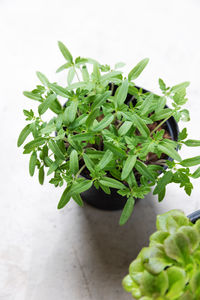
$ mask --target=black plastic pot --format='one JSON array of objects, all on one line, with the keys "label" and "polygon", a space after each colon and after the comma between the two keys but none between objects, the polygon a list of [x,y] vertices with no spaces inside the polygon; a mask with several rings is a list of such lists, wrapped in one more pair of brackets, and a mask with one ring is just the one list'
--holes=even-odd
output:
[{"label": "black plastic pot", "polygon": [[[108,195],[100,188],[97,190],[93,185],[90,189],[82,193],[81,196],[84,202],[99,209],[106,210],[118,210],[123,209],[124,206],[126,202],[126,197],[124,197],[120,195],[116,192],[116,189],[110,189],[112,194]],[[170,117],[166,122],[167,131],[168,131],[173,140],[177,141],[179,132],[178,125],[174,118]],[[130,101],[134,103],[134,96],[128,94],[125,102],[127,105]],[[145,93],[150,91],[143,89]],[[172,160],[170,157],[167,159]]]},{"label": "black plastic pot", "polygon": [[192,223],[195,223],[199,218],[200,220],[200,210],[198,210],[194,212],[189,215],[188,216],[188,217]]}]

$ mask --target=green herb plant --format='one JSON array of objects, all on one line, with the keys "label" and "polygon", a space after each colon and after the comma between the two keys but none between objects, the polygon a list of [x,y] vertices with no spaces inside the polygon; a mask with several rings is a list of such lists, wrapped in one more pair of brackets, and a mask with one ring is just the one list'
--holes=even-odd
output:
[{"label": "green herb plant", "polygon": [[[187,139],[186,127],[180,132],[178,142],[165,137],[165,131],[163,127],[168,119],[172,116],[177,120],[189,121],[189,111],[181,107],[187,102],[186,89],[190,82],[184,82],[170,88],[159,78],[159,84],[163,94],[159,96],[135,87],[134,81],[140,74],[146,66],[149,60],[146,58],[139,62],[129,73],[126,78],[119,69],[125,64],[119,63],[112,69],[107,65],[102,65],[93,59],[78,57],[74,59],[69,51],[63,43],[59,42],[59,48],[66,61],[56,72],[67,71],[67,85],[63,86],[50,82],[45,75],[40,72],[36,73],[41,83],[34,90],[24,92],[25,96],[38,102],[38,113],[34,113],[32,109],[23,111],[28,123],[21,132],[18,139],[18,146],[22,145],[28,136],[32,135],[32,139],[24,147],[24,154],[30,154],[29,172],[33,177],[36,167],[39,171],[39,183],[43,184],[45,175],[53,175],[49,182],[56,186],[64,186],[64,191],[58,204],[59,209],[64,207],[72,198],[78,205],[82,206],[81,193],[91,188],[92,185],[108,194],[114,189],[124,197],[126,203],[120,219],[120,224],[124,224],[130,216],[133,210],[135,198],[142,198],[150,192],[151,187],[155,185],[154,194],[158,194],[159,202],[164,198],[166,187],[170,182],[175,182],[185,189],[189,196],[193,187],[189,177],[195,178],[200,177],[200,167],[192,174],[189,167],[200,164],[200,156],[182,160],[177,151],[177,147],[181,148],[183,144],[190,147],[200,146],[200,141]],[[148,153],[154,153],[158,158],[156,162],[147,162]],[[54,115],[51,119],[45,120],[44,116],[47,111],[51,111]],[[127,105],[127,95],[134,97],[136,104],[132,101]],[[173,103],[171,108],[165,108],[167,99]],[[149,129],[153,123],[154,129]],[[167,166],[167,171],[162,166]]]},{"label": "green herb plant", "polygon": [[190,221],[184,214],[184,213],[178,210],[173,210],[161,215],[157,216],[157,231],[150,236],[150,240],[149,247],[146,247],[141,250],[137,258],[130,264],[129,273],[123,280],[123,285],[126,291],[132,293],[132,295],[135,299],[148,300],[156,299],[163,300],[200,300],[200,219],[194,225]]}]

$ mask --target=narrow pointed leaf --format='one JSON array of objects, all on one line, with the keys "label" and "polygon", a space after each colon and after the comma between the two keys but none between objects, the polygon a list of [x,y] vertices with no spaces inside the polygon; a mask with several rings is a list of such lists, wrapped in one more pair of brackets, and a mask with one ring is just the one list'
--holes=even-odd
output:
[{"label": "narrow pointed leaf", "polygon": [[51,140],[49,142],[49,147],[52,151],[57,157],[58,158],[62,160],[65,160],[65,156],[64,155],[60,149],[58,145],[55,141]]},{"label": "narrow pointed leaf", "polygon": [[67,48],[63,43],[59,41],[58,44],[60,50],[64,57],[69,63],[73,63],[73,58],[71,54]]},{"label": "narrow pointed leaf", "polygon": [[121,178],[122,180],[126,179],[132,170],[136,162],[137,156],[135,155],[129,155],[126,161],[125,162],[124,166],[122,170]]},{"label": "narrow pointed leaf", "polygon": [[126,157],[126,152],[120,148],[116,146],[111,143],[107,142],[104,142],[104,144],[106,147],[107,148],[112,152],[113,152],[114,155],[119,156],[123,158]]},{"label": "narrow pointed leaf", "polygon": [[116,101],[119,108],[122,104],[123,104],[126,99],[128,91],[128,81],[126,78],[126,81],[125,79],[120,87],[118,87],[116,94]]},{"label": "narrow pointed leaf", "polygon": [[38,176],[39,182],[42,186],[44,182],[44,166],[42,166],[39,170],[39,175]]},{"label": "narrow pointed leaf", "polygon": [[124,189],[125,187],[126,186],[119,181],[115,179],[109,177],[103,176],[101,180],[98,181],[103,185],[113,188],[120,189]]},{"label": "narrow pointed leaf", "polygon": [[190,167],[200,164],[200,156],[197,156],[192,158],[186,159],[181,161],[180,164],[185,167]]},{"label": "narrow pointed leaf", "polygon": [[83,156],[84,161],[87,168],[91,173],[94,169],[95,167],[95,165],[88,155],[84,153]]},{"label": "narrow pointed leaf", "polygon": [[187,146],[192,147],[196,147],[200,146],[200,140],[195,140],[189,139],[187,140],[183,143]]},{"label": "narrow pointed leaf", "polygon": [[39,106],[38,109],[38,113],[41,115],[45,113],[46,111],[55,100],[56,99],[56,95],[54,94],[49,95]]},{"label": "narrow pointed leaf", "polygon": [[115,117],[111,114],[112,115],[108,114],[110,115],[106,115],[97,125],[92,128],[93,131],[97,132],[102,130],[111,124],[114,118]]},{"label": "narrow pointed leaf", "polygon": [[124,225],[127,222],[133,211],[135,201],[133,197],[129,197],[131,198],[128,198],[122,212],[119,223],[120,225]]},{"label": "narrow pointed leaf", "polygon": [[73,194],[72,197],[75,202],[81,207],[83,207],[84,204],[82,199],[80,195],[78,194]]},{"label": "narrow pointed leaf", "polygon": [[23,94],[23,95],[31,99],[41,102],[42,101],[42,97],[38,95],[28,91],[24,91]]},{"label": "narrow pointed leaf", "polygon": [[61,197],[57,207],[59,209],[63,208],[66,204],[70,201],[71,195],[69,192],[71,188],[71,186],[68,186],[64,191]]},{"label": "narrow pointed leaf", "polygon": [[27,124],[29,125],[26,125],[23,129],[20,134],[17,142],[17,146],[19,147],[23,144],[25,140],[31,132],[31,124]]},{"label": "narrow pointed leaf", "polygon": [[37,138],[32,141],[28,143],[24,146],[25,152],[25,153],[29,153],[37,147],[41,146],[42,145],[46,142],[46,139],[44,138],[39,137]]},{"label": "narrow pointed leaf", "polygon": [[49,85],[49,81],[46,76],[42,73],[40,72],[36,72],[36,74],[38,78],[42,83],[44,86],[48,86]]},{"label": "narrow pointed leaf", "polygon": [[149,180],[150,180],[154,181],[154,177],[150,171],[148,169],[146,165],[142,162],[138,160],[137,161],[135,165],[136,170],[142,175]]},{"label": "narrow pointed leaf", "polygon": [[105,168],[110,161],[111,161],[113,157],[113,153],[109,150],[107,150],[100,161],[97,166],[98,167],[101,169]]},{"label": "narrow pointed leaf", "polygon": [[158,148],[161,152],[166,154],[173,159],[178,161],[179,163],[181,160],[181,158],[177,151],[172,147],[170,147],[169,143],[168,145],[164,143],[160,142],[162,143],[158,144]]},{"label": "narrow pointed leaf", "polygon": [[93,181],[89,180],[84,180],[84,181],[74,184],[73,185],[70,191],[71,196],[72,195],[75,194],[79,194],[91,188],[91,187],[93,183]]},{"label": "narrow pointed leaf", "polygon": [[146,58],[142,60],[141,60],[130,72],[128,75],[128,80],[130,81],[135,79],[139,76],[146,66],[148,64],[149,60],[150,59]]},{"label": "narrow pointed leaf", "polygon": [[37,155],[35,151],[34,151],[31,156],[30,158],[29,165],[29,170],[30,176],[33,176],[34,174],[37,161]]},{"label": "narrow pointed leaf", "polygon": [[70,166],[69,164],[70,170],[75,175],[78,171],[79,167],[78,158],[78,154],[76,150],[73,150],[70,155]]}]

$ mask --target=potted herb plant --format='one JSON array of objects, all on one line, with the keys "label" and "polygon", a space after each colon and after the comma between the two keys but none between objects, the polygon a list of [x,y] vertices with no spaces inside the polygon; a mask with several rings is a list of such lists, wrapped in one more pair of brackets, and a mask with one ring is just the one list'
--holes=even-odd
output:
[{"label": "potted herb plant", "polygon": [[[134,80],[138,77],[148,63],[148,58],[144,59],[137,64],[125,78],[119,68],[124,65],[118,62],[112,70],[108,65],[103,65],[92,59],[78,57],[74,59],[69,51],[63,43],[58,43],[61,52],[66,60],[65,64],[60,67],[57,72],[68,70],[67,83],[63,86],[50,82],[44,74],[37,72],[37,76],[42,83],[33,90],[24,92],[25,96],[38,102],[38,113],[34,113],[32,109],[23,111],[28,123],[21,132],[18,139],[18,146],[22,145],[28,136],[32,136],[31,140],[24,147],[24,154],[30,154],[29,172],[32,177],[37,167],[39,171],[39,182],[43,185],[45,174],[54,176],[48,181],[56,186],[64,186],[64,190],[58,205],[59,209],[64,207],[72,198],[78,205],[83,206],[83,200],[97,207],[104,209],[115,209],[124,208],[120,220],[120,224],[124,224],[130,216],[133,210],[135,198],[143,198],[154,185],[154,192],[160,201],[164,198],[167,183],[174,182],[183,187],[189,196],[193,187],[190,181],[190,177],[196,178],[200,176],[200,167],[192,174],[189,167],[200,164],[200,156],[182,160],[176,149],[184,146],[200,146],[200,141],[188,139],[186,127],[178,134],[177,121],[189,121],[189,112],[181,107],[187,102],[186,89],[189,83],[184,82],[170,88],[159,78],[159,83],[162,93],[162,97],[135,86]],[[45,120],[44,116],[47,110],[53,113],[53,117]],[[167,99],[171,101],[172,108],[166,106]]]},{"label": "potted herb plant", "polygon": [[188,217],[185,216],[184,213],[178,210],[173,210],[158,216],[157,217],[157,231],[150,236],[150,241],[149,246],[142,249],[136,259],[131,264],[129,268],[129,275],[126,276],[123,281],[123,285],[126,291],[132,293],[132,296],[136,299],[149,300],[153,299],[178,300],[200,300],[200,211],[198,211]]}]

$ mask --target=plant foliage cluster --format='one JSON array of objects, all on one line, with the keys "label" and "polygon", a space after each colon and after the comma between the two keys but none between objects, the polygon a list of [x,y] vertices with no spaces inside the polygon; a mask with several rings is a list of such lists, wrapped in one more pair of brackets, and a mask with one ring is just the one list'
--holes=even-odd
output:
[{"label": "plant foliage cluster", "polygon": [[[186,127],[180,132],[178,142],[164,137],[166,131],[161,127],[172,116],[177,120],[189,121],[189,112],[181,107],[187,102],[186,89],[189,83],[185,82],[168,88],[163,80],[159,79],[159,83],[163,96],[159,96],[135,87],[134,81],[140,74],[149,62],[147,58],[139,62],[130,72],[127,77],[123,77],[123,73],[119,69],[125,64],[119,63],[112,69],[107,65],[102,65],[93,59],[78,57],[74,59],[69,51],[63,43],[59,42],[59,48],[66,61],[56,72],[67,71],[67,85],[63,86],[50,82],[44,74],[37,72],[37,76],[41,83],[34,90],[24,92],[25,96],[38,102],[38,113],[34,113],[32,109],[23,111],[28,123],[21,132],[18,139],[18,146],[22,145],[28,136],[33,137],[24,147],[24,154],[30,154],[29,172],[32,177],[35,172],[35,168],[39,170],[39,182],[43,184],[45,175],[53,175],[49,182],[57,187],[64,185],[65,189],[59,201],[58,208],[64,207],[72,199],[82,207],[81,193],[87,190],[93,185],[98,189],[102,189],[105,193],[110,194],[112,188],[116,189],[120,195],[124,196],[127,201],[120,219],[120,224],[124,224],[131,215],[134,205],[135,198],[143,198],[150,190],[155,184],[154,194],[157,194],[160,202],[164,197],[167,183],[174,182],[183,187],[189,196],[193,187],[190,178],[200,177],[200,167],[192,174],[189,167],[200,164],[200,156],[182,160],[177,151],[177,147],[188,146],[200,146],[200,141],[187,139]],[[146,164],[146,160],[148,153],[154,153],[158,158],[158,162]],[[49,120],[44,120],[45,112],[51,110],[55,115]],[[132,95],[135,100],[134,106],[132,100],[127,106],[127,95]],[[165,108],[167,99],[171,101],[172,108]],[[174,160],[162,159],[162,154]],[[151,124],[157,124],[153,130],[149,129]],[[162,169],[165,164],[169,168],[166,170]],[[82,178],[83,173],[88,175]]]},{"label": "plant foliage cluster", "polygon": [[146,300],[158,299],[161,300],[200,300],[200,219],[193,225],[189,220],[184,214],[184,213],[178,210],[173,210],[157,217],[157,231],[151,235],[149,246],[142,249],[138,256],[131,264],[129,268],[129,275],[126,276],[123,281],[123,285],[126,291],[131,292],[133,297],[137,299]]}]

